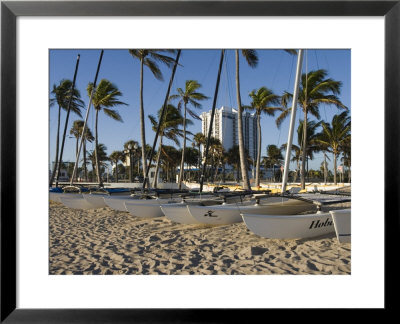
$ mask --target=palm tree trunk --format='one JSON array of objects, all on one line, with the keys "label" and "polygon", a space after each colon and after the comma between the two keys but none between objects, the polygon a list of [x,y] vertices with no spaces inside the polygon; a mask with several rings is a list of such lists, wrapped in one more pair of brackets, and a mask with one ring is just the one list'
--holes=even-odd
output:
[{"label": "palm tree trunk", "polygon": [[333,156],[334,154],[334,184],[337,185],[337,162],[336,158],[337,160],[337,155],[335,151],[334,150]]},{"label": "palm tree trunk", "polygon": [[305,106],[304,110],[304,114],[303,131],[303,136],[302,155],[301,175],[301,189],[305,189],[305,173],[306,155],[307,145],[306,141],[307,135],[307,109]]},{"label": "palm tree trunk", "polygon": [[100,187],[102,185],[100,173],[99,161],[98,154],[98,115],[99,111],[100,110],[96,109],[95,122],[95,155],[96,165],[97,181]]},{"label": "palm tree trunk", "polygon": [[236,91],[237,95],[238,113],[238,136],[239,148],[240,162],[243,184],[243,188],[246,190],[250,190],[250,184],[247,171],[247,165],[245,155],[244,140],[243,131],[242,114],[243,110],[241,104],[240,87],[239,64],[239,51],[235,49],[236,67]]},{"label": "palm tree trunk", "polygon": [[87,163],[86,154],[86,140],[84,137],[83,142],[83,155],[84,171],[85,181],[88,181]]},{"label": "palm tree trunk", "polygon": [[199,153],[198,164],[198,180],[200,184],[201,170],[200,172],[201,168],[201,163],[202,159],[201,152],[201,145],[199,142],[198,149]]},{"label": "palm tree trunk", "polygon": [[[79,134],[76,139],[76,156],[78,156],[78,148],[79,138]],[[78,174],[76,174],[75,180],[77,183],[78,179]]]},{"label": "palm tree trunk", "polygon": [[186,118],[187,110],[186,101],[184,104],[184,112],[183,131],[183,143],[182,154],[180,166],[179,182],[178,180],[179,185],[178,186],[180,190],[182,186],[182,184],[184,173],[184,160],[185,156],[186,140]]},{"label": "palm tree trunk", "polygon": [[160,161],[160,159],[162,152],[162,140],[163,136],[161,135],[160,134],[159,151],[157,157],[155,171],[155,175],[153,181],[153,185],[152,183],[153,188],[157,188],[158,173]]},{"label": "palm tree trunk", "polygon": [[[146,148],[145,131],[144,111],[143,98],[143,63],[143,58],[141,58],[140,69],[140,122],[141,134],[142,154],[142,166],[143,176],[145,179],[147,172],[147,165],[145,149]],[[143,180],[146,181],[146,179]]]},{"label": "palm tree trunk", "polygon": [[257,188],[260,186],[260,169],[261,151],[261,143],[262,145],[261,133],[260,116],[261,115],[257,114],[257,133],[258,141],[257,146],[258,144],[257,151],[256,172],[256,182],[255,184]]},{"label": "palm tree trunk", "polygon": [[49,186],[51,187],[55,177],[56,171],[57,173],[58,164],[59,146],[59,138],[60,126],[61,110],[61,106],[59,106],[58,117],[57,131],[56,144],[56,153],[55,162],[53,170],[51,177]]},{"label": "palm tree trunk", "polygon": [[118,183],[118,161],[117,159],[115,167],[116,171],[116,183]]}]

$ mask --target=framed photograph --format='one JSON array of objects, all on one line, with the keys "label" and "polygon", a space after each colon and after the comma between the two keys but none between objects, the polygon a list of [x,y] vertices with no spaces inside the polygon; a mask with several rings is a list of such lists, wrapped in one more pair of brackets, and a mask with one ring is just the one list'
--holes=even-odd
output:
[{"label": "framed photograph", "polygon": [[[99,322],[111,323],[146,322],[234,322],[241,312],[254,318],[272,309],[392,309],[394,302],[391,298],[397,279],[391,266],[394,243],[391,239],[399,234],[398,218],[399,212],[399,109],[400,1],[170,1],[1,1],[1,314],[1,323],[60,322],[76,323]],[[55,242],[49,234],[50,223],[48,194],[49,166],[53,153],[48,146],[54,139],[50,133],[49,90],[61,78],[52,74],[55,64],[63,64],[64,53],[82,53],[82,60],[94,67],[103,48],[110,72],[123,71],[121,52],[133,48],[156,48],[194,50],[184,58],[193,61],[211,51],[254,48],[260,51],[282,49],[310,50],[308,54],[318,68],[326,63],[334,74],[347,69],[348,104],[351,108],[351,147],[352,243],[347,250],[337,244],[329,247],[329,256],[350,264],[342,267],[342,273],[332,272],[330,265],[303,252],[304,262],[312,274],[316,274],[315,263],[319,267],[317,275],[307,275],[299,270],[294,276],[291,272],[243,274],[234,271],[228,275],[210,271],[202,274],[160,275],[108,275],[100,270],[88,273],[64,271],[50,265],[49,258],[55,259],[59,250],[51,250],[48,245]],[[290,269],[291,265],[285,263],[285,251],[298,248],[296,244],[275,241],[276,252],[283,251],[278,259],[273,255],[267,256],[268,248],[242,246],[255,255],[263,253],[267,266]],[[344,52],[345,61],[333,63],[317,50]],[[58,231],[66,230],[60,213]],[[159,244],[165,250],[169,241],[163,237]],[[136,171],[131,169],[125,174],[132,180]],[[276,69],[270,79],[278,79],[280,71]],[[68,254],[68,262],[73,266],[74,256]],[[76,246],[75,236],[66,243]],[[122,242],[125,234],[115,229]],[[77,245],[75,256],[82,251]],[[132,274],[116,267],[123,274]],[[205,74],[207,68],[197,67]],[[294,68],[296,60],[290,59]],[[85,238],[77,244],[85,244]]]}]

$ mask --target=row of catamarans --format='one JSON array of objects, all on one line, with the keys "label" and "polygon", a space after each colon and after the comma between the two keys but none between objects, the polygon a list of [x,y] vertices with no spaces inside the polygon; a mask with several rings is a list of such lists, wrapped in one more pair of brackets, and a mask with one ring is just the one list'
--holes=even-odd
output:
[{"label": "row of catamarans", "polygon": [[95,209],[105,207],[109,207],[117,211],[129,212],[132,216],[144,218],[165,217],[174,223],[190,224],[226,225],[243,221],[250,231],[261,237],[275,239],[290,239],[311,238],[330,233],[335,232],[339,242],[351,242],[351,208],[323,211],[328,205],[352,201],[350,197],[328,193],[303,193],[293,190],[280,195],[273,195],[268,192],[252,191],[203,192],[171,190],[135,191],[125,188],[106,188],[88,189],[75,187],[55,188],[50,189],[50,200],[62,203],[68,208],[79,209]]}]

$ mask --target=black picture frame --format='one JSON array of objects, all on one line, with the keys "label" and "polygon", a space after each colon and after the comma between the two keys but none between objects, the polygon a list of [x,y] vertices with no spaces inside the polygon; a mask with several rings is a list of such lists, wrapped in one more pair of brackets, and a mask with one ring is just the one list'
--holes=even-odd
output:
[{"label": "black picture frame", "polygon": [[135,323],[161,322],[166,323],[234,322],[241,317],[236,312],[251,312],[251,318],[256,319],[266,310],[215,309],[211,312],[200,309],[20,309],[16,307],[17,294],[16,288],[16,242],[17,238],[16,225],[16,90],[16,20],[18,16],[384,16],[385,20],[385,164],[384,180],[385,184],[385,310],[391,310],[395,302],[395,289],[398,285],[397,273],[388,265],[391,257],[390,252],[393,237],[398,238],[400,207],[399,180],[400,70],[400,1],[292,1],[260,1],[101,1],[97,2],[89,1],[1,1],[1,243],[1,319],[1,323]]}]

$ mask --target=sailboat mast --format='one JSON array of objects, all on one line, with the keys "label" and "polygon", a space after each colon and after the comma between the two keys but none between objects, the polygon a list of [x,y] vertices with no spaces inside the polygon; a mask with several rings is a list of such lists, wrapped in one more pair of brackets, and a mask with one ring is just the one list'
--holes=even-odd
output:
[{"label": "sailboat mast", "polygon": [[93,96],[95,92],[97,81],[98,76],[104,51],[105,50],[101,50],[101,51],[97,68],[96,73],[90,98],[87,110],[84,124],[83,128],[80,142],[77,154],[73,172],[70,183],[71,187],[73,184],[73,180],[75,177],[77,169],[80,153],[85,135],[86,135],[87,122],[91,105],[92,105]]},{"label": "sailboat mast", "polygon": [[208,135],[206,144],[205,155],[203,161],[203,166],[202,173],[200,179],[200,192],[202,192],[205,172],[208,153],[212,131],[212,127],[215,113],[216,102],[219,88],[220,78],[221,73],[225,50],[221,50],[221,54],[219,68],[217,78],[216,85],[213,102],[212,110],[209,129],[208,131]]},{"label": "sailboat mast", "polygon": [[51,187],[55,176],[55,172],[57,171],[56,180],[56,187],[58,187],[58,181],[60,173],[60,167],[62,164],[62,159],[65,140],[66,135],[66,131],[68,123],[71,105],[73,98],[77,73],[80,59],[80,55],[78,53],[73,80],[71,87],[71,92],[69,102],[68,101],[67,113],[64,130],[62,143],[61,147],[60,156],[58,160],[58,165],[55,165],[55,167],[52,174],[49,187]]},{"label": "sailboat mast", "polygon": [[296,74],[294,89],[292,104],[291,116],[289,130],[288,138],[288,142],[286,148],[285,162],[283,179],[282,180],[282,186],[281,193],[285,193],[288,178],[290,158],[295,122],[297,105],[298,101],[299,87],[301,75],[302,68],[303,54],[303,50],[299,48],[298,56]]},{"label": "sailboat mast", "polygon": [[[160,130],[161,125],[164,118],[165,112],[167,107],[169,96],[170,91],[174,78],[179,59],[180,58],[181,50],[178,50],[178,51],[169,83],[163,107],[159,121],[155,138],[154,140],[152,149],[150,153],[149,162],[149,166],[146,171],[145,177],[143,183],[143,188],[144,190],[148,181],[148,175],[152,160],[154,154],[155,148]],[[157,177],[157,175],[154,176]]]}]

